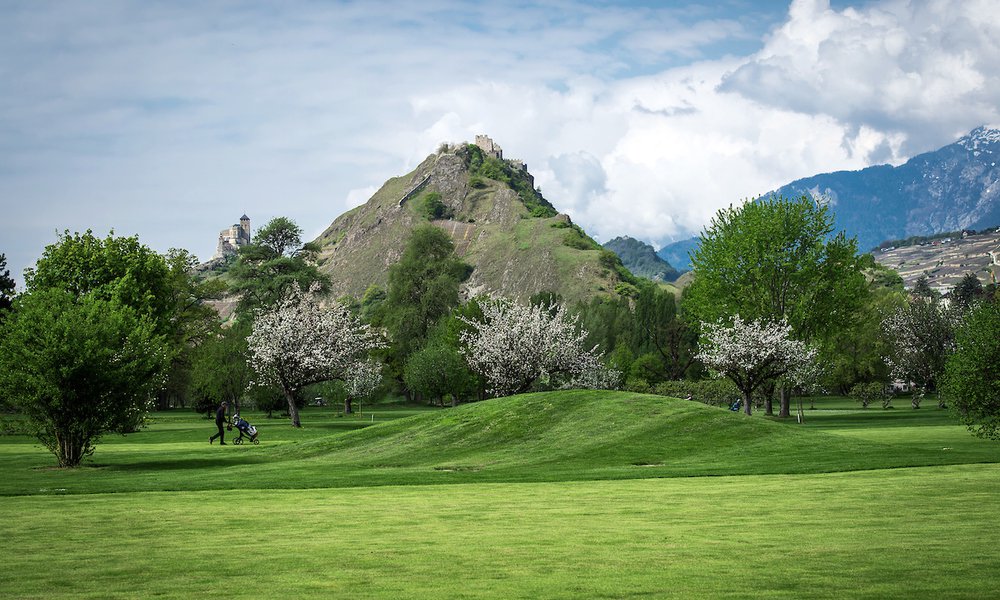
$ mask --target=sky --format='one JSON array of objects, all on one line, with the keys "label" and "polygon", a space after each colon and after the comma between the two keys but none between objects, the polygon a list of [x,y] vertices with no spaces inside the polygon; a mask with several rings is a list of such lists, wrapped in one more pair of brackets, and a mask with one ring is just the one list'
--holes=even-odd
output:
[{"label": "sky", "polygon": [[488,133],[511,158],[524,159],[546,198],[601,242],[625,234],[659,246],[697,234],[718,210],[813,174],[902,161],[947,144],[979,125],[1000,123],[1000,9],[996,0],[755,1],[751,0],[483,2],[428,0],[417,2],[142,0],[0,0],[0,248],[16,281],[65,230],[135,236],[159,253],[177,246],[207,261],[215,250],[219,232],[247,214],[256,228],[277,215],[292,218],[313,240],[341,213],[366,201],[386,179],[408,173],[443,142],[458,143]]}]

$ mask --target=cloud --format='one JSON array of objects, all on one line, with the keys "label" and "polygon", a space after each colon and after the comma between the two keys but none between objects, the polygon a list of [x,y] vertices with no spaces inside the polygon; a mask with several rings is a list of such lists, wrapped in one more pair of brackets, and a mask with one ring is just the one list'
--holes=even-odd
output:
[{"label": "cloud", "polygon": [[459,142],[487,132],[504,147],[506,156],[524,159],[548,199],[601,240],[627,234],[658,245],[697,232],[717,209],[817,172],[859,168],[943,145],[982,122],[999,122],[997,22],[991,2],[872,2],[861,8],[831,9],[826,2],[794,2],[786,14],[739,1],[636,4],[558,0],[514,5],[438,0],[417,3],[301,2],[287,8],[261,2],[180,4],[171,2],[11,3],[0,25],[0,243],[17,275],[64,229],[135,234],[159,251],[179,245],[206,259],[213,253],[217,231],[246,212],[257,226],[282,214],[316,235],[341,213],[363,201],[388,178],[406,173],[444,141]]},{"label": "cloud", "polygon": [[771,34],[759,52],[724,78],[720,89],[738,93],[765,105],[808,114],[827,114],[849,127],[901,133],[906,137],[900,151],[905,155],[930,149],[941,141],[967,132],[971,124],[988,122],[998,117],[997,99],[1000,94],[1000,74],[995,67],[1000,59],[1000,15],[993,1],[891,1],[872,3],[862,8],[831,9],[826,0],[796,0],[790,7],[788,20]]}]

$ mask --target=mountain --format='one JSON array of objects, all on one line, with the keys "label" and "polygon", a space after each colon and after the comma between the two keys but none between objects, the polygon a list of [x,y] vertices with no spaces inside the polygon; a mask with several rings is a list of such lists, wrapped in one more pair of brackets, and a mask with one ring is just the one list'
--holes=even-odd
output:
[{"label": "mountain", "polygon": [[886,165],[874,166],[858,171],[845,171],[823,174],[791,182],[773,193],[787,197],[806,195],[829,205],[835,214],[835,226],[858,238],[859,249],[866,251],[881,245],[882,241],[967,229],[980,230],[1000,223],[1000,169],[996,166],[1000,156],[1000,130],[980,126],[954,143],[934,151],[918,155],[898,167]]},{"label": "mountain", "polygon": [[[859,249],[864,252],[877,248],[885,241],[964,230],[981,230],[1000,224],[1000,169],[996,166],[1000,157],[1000,129],[983,126],[975,129],[954,143],[934,151],[918,155],[900,166],[880,165],[856,171],[843,171],[821,174],[791,182],[770,193],[790,198],[806,195],[829,206],[834,213],[836,229],[857,237]],[[664,246],[657,254],[683,271],[690,268],[690,263],[681,259],[698,244],[696,237]]]},{"label": "mountain", "polygon": [[674,281],[680,274],[670,263],[656,254],[655,250],[651,245],[627,236],[615,238],[604,244],[603,247],[616,253],[621,260],[624,266],[635,275],[648,278],[655,281],[668,282]]},{"label": "mountain", "polygon": [[571,303],[613,293],[620,281],[633,279],[614,254],[605,250],[565,215],[559,213],[534,187],[533,179],[522,161],[504,159],[502,149],[486,136],[477,136],[475,144],[444,145],[407,175],[390,179],[364,204],[340,216],[314,241],[319,245],[318,267],[331,277],[334,295],[361,298],[370,285],[386,288],[388,268],[399,260],[410,231],[421,224],[430,223],[449,233],[459,257],[474,267],[471,276],[462,286],[466,296],[493,293],[523,300],[540,291],[553,291]]},{"label": "mountain", "polygon": [[664,246],[657,252],[657,255],[675,267],[681,273],[691,270],[691,260],[689,254],[697,248],[698,244],[698,237],[675,241]]}]

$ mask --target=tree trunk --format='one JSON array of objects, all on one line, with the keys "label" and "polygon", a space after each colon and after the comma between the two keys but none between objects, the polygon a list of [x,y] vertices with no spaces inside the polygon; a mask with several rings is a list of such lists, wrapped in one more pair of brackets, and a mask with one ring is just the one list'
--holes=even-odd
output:
[{"label": "tree trunk", "polygon": [[746,415],[751,415],[752,411],[751,406],[751,394],[744,392],[744,410]]},{"label": "tree trunk", "polygon": [[780,388],[780,399],[779,418],[786,418],[790,417],[790,397],[791,395],[787,386],[783,385]]},{"label": "tree trunk", "polygon": [[293,427],[297,428],[301,427],[299,412],[296,405],[293,391],[287,389],[284,390],[288,406],[289,413]]},{"label": "tree trunk", "polygon": [[344,410],[345,414],[352,414],[353,410],[352,409],[352,400],[348,395],[344,401]]}]

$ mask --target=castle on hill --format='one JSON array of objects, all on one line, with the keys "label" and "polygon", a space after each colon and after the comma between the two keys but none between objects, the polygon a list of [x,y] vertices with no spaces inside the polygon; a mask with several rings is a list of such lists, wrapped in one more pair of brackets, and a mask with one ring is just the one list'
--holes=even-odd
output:
[{"label": "castle on hill", "polygon": [[[491,139],[488,135],[478,133],[475,137],[475,144],[483,151],[484,155],[499,160],[504,160],[502,148]],[[515,168],[525,173],[528,177],[530,183],[534,188],[534,179],[528,171],[526,163],[518,159],[506,159],[506,162]]]},{"label": "castle on hill", "polygon": [[237,253],[240,248],[250,244],[251,238],[250,218],[244,214],[240,218],[238,223],[220,231],[218,239],[217,248],[212,260],[234,255]]}]

